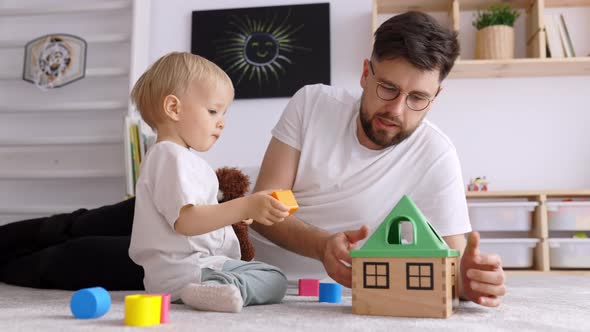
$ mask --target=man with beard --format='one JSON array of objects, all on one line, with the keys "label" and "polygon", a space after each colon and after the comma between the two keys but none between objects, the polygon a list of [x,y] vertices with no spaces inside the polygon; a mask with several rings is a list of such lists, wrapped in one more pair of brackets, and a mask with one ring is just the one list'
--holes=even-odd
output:
[{"label": "man with beard", "polygon": [[252,235],[258,259],[280,267],[293,281],[297,278],[321,278],[327,273],[331,278],[345,286],[351,287],[350,249],[356,247],[380,224],[403,195],[408,195],[442,236],[448,245],[462,253],[461,270],[461,297],[486,306],[498,306],[506,291],[500,257],[496,255],[479,255],[479,234],[471,233],[467,244],[465,233],[471,232],[460,165],[455,148],[447,136],[425,118],[442,89],[441,84],[450,71],[459,53],[459,46],[456,34],[441,27],[428,14],[409,12],[394,17],[383,23],[376,32],[372,55],[364,61],[360,81],[363,90],[360,101],[343,90],[323,85],[306,86],[294,95],[274,129],[262,164],[255,191],[271,188],[292,188],[299,204],[299,210],[283,222],[272,227],[251,225],[258,234]]}]

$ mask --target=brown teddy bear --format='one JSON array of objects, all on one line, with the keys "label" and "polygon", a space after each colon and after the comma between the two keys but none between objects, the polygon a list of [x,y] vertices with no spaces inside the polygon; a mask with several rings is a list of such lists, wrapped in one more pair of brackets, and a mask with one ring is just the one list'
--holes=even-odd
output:
[{"label": "brown teddy bear", "polygon": [[[249,191],[250,181],[249,177],[240,170],[236,168],[224,167],[217,169],[216,174],[218,178],[219,185],[218,200],[221,203],[237,198],[242,197]],[[240,244],[241,258],[244,261],[251,261],[255,255],[255,250],[248,236],[248,225],[238,221],[232,225]]]}]

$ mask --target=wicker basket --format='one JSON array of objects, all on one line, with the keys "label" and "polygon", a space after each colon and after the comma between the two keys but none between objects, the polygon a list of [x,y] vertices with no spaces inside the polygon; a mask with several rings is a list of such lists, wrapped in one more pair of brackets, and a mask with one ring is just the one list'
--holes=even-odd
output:
[{"label": "wicker basket", "polygon": [[495,25],[493,26],[489,26],[477,31],[476,40],[476,50],[475,55],[476,59],[510,59],[514,58],[514,28],[506,25]]}]

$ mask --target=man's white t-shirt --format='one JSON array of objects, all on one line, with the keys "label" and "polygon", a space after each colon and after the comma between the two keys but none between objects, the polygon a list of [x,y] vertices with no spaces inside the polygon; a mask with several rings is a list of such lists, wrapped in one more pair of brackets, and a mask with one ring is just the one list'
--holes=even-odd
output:
[{"label": "man's white t-shirt", "polygon": [[[216,175],[212,168],[192,150],[171,142],[159,142],[150,148],[141,166],[140,176],[136,188],[136,197],[135,210],[129,255],[134,262],[144,268],[144,286],[148,293],[170,293],[173,300],[178,299],[182,288],[189,283],[201,283],[201,268],[210,268],[219,271],[228,259],[241,259],[239,243],[231,225],[197,236],[186,236],[176,232],[174,226],[182,207],[189,205],[204,205],[217,204],[218,182]],[[207,222],[207,220],[193,220],[192,222]]]},{"label": "man's white t-shirt", "polygon": [[[403,195],[408,195],[436,229],[441,236],[460,234],[471,231],[464,192],[461,168],[455,148],[447,136],[425,119],[410,137],[398,144],[382,150],[371,150],[360,144],[356,132],[360,101],[343,90],[319,84],[304,87],[293,96],[272,133],[275,138],[301,152],[294,184],[292,189],[299,205],[294,215],[302,221],[333,233],[348,230],[357,229],[364,224],[369,225],[371,234],[385,218]],[[256,248],[256,259],[281,268],[291,281],[301,278],[323,278],[327,276],[321,262],[294,254],[275,245],[259,234],[252,231],[251,237]]]}]

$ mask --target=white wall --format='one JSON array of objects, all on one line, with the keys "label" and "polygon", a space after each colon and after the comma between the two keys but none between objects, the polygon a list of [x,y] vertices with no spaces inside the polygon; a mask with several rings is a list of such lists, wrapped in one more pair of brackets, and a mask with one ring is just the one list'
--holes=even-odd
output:
[{"label": "white wall", "polygon": [[[590,77],[519,78],[501,79],[462,79],[446,80],[443,91],[428,117],[446,132],[455,143],[462,162],[465,182],[471,177],[486,175],[493,190],[546,189],[571,189],[590,188],[590,108],[587,100],[590,94]],[[360,94],[359,77],[363,59],[369,56],[371,47],[371,0],[292,1],[264,0],[202,1],[152,0],[149,58],[151,62],[169,51],[180,50],[190,51],[191,11],[198,10],[265,6],[291,4],[330,2],[332,84]],[[272,99],[236,100],[231,106],[223,136],[215,147],[203,156],[215,167],[227,165],[258,165],[261,161],[273,127],[289,99],[276,98]],[[590,51],[587,31],[588,25],[578,25],[569,27],[579,52],[587,55]],[[473,41],[462,37],[463,57],[473,55]],[[517,25],[517,42],[523,32],[523,25],[521,21]],[[580,15],[585,15],[585,22],[589,22],[590,10],[582,10]],[[469,23],[470,17],[464,14],[462,27]],[[517,55],[522,52],[522,48],[517,48]]]}]

